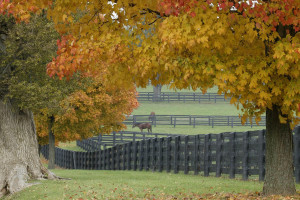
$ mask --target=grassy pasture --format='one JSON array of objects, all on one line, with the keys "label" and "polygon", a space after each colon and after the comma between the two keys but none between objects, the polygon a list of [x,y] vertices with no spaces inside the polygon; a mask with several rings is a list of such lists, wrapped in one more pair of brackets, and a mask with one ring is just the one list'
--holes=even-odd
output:
[{"label": "grassy pasture", "polygon": [[[233,105],[228,103],[204,104],[200,104],[196,102],[189,103],[177,102],[168,103],[166,102],[141,102],[139,107],[131,114],[136,115],[148,115],[152,112],[154,112],[158,115],[222,115],[226,116],[227,115],[238,116],[241,112]],[[213,128],[209,126],[197,126],[194,128],[191,126],[179,125],[175,127],[171,125],[159,125],[161,126],[152,127],[152,131],[155,133],[169,133],[190,135],[201,134],[215,133],[228,132],[241,132],[251,130],[260,130],[265,127],[259,126],[255,126],[252,128],[249,126],[234,126],[233,128],[226,126],[217,126]],[[126,130],[129,131],[141,131],[137,128],[133,128],[129,125]]]},{"label": "grassy pasture", "polygon": [[[64,177],[71,178],[71,180],[61,180],[57,181],[49,180],[39,181],[43,184],[38,184],[28,188],[5,199],[8,200],[36,200],[40,199],[47,200],[61,200],[74,199],[81,200],[85,199],[92,200],[101,200],[105,199],[109,200],[136,199],[226,199],[261,199],[258,191],[262,191],[263,183],[255,180],[243,181],[239,179],[231,179],[224,177],[217,178],[212,176],[208,177],[204,177],[200,175],[193,175],[175,174],[163,172],[129,171],[107,171],[85,170],[67,170],[57,169],[52,171],[59,176]],[[285,199],[282,197],[276,198],[272,197],[265,199]],[[296,185],[298,192],[300,189],[300,185]],[[286,198],[288,199],[299,199],[297,198]]]},{"label": "grassy pasture", "polygon": [[[170,89],[170,85],[163,85],[161,91],[162,92],[201,92],[201,93],[203,92],[199,89],[198,89],[195,91],[194,91],[191,89],[181,89],[183,90],[175,89],[177,90],[173,89]],[[151,85],[149,85],[145,88],[137,88],[137,91],[140,92],[153,92],[153,86]],[[215,87],[208,89],[207,92],[210,93],[216,93],[218,92],[218,88],[216,87]]]},{"label": "grassy pasture", "polygon": [[262,183],[255,181],[245,181],[223,178],[207,177],[190,175],[153,172],[137,171],[100,171],[78,170],[67,170],[57,169],[52,171],[59,176],[71,178],[72,180],[49,181],[49,180],[42,181],[42,184],[35,185],[6,199],[23,200],[41,199],[45,200],[76,199],[150,199],[155,198],[166,199],[172,197],[182,199],[186,197],[208,193],[224,192],[225,193],[242,193],[253,192],[262,190]]}]

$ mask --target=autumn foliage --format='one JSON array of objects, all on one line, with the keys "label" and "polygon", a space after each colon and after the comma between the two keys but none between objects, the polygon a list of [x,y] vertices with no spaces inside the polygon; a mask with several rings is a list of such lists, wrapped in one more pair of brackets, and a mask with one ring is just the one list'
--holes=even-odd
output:
[{"label": "autumn foliage", "polygon": [[[138,103],[136,99],[135,88],[117,88],[111,85],[104,85],[99,82],[95,82],[85,90],[79,90],[68,96],[60,102],[60,111],[54,114],[54,123],[52,129],[57,142],[64,142],[84,139],[100,134],[108,134],[114,131],[118,131],[127,127],[121,122],[125,120],[125,116],[130,114],[138,105]],[[48,144],[48,137],[49,129],[48,131],[49,117],[49,108],[44,108],[36,118],[36,125],[40,144]]]},{"label": "autumn foliage", "polygon": [[28,22],[29,18],[30,20],[31,13],[34,13],[41,12],[42,9],[52,5],[52,1],[48,0],[42,0],[38,1],[34,0],[25,0],[27,1],[19,0],[12,0],[14,1],[8,0],[0,0],[0,14],[3,15],[9,15],[13,16],[16,20],[18,22],[24,21]]}]

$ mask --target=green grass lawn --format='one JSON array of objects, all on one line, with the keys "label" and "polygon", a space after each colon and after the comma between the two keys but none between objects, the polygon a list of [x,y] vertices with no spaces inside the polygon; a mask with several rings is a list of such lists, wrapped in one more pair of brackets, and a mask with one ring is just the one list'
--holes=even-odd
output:
[{"label": "green grass lawn", "polygon": [[[205,104],[201,104],[194,102],[190,103],[172,102],[173,103],[161,102],[157,103],[151,102],[142,102],[138,108],[131,114],[136,115],[148,115],[152,112],[154,112],[158,115],[209,115],[238,116],[240,112],[234,105],[227,103]],[[152,127],[154,133],[169,133],[190,135],[201,134],[215,133],[228,132],[238,132],[260,130],[265,128],[262,126],[253,126],[253,129],[249,126],[236,126],[232,128],[227,126],[217,126],[213,128],[210,126],[196,126],[194,129],[193,126],[179,125],[175,127],[171,125],[159,125],[161,126]],[[129,125],[125,131],[139,131],[138,127],[133,129]]]},{"label": "green grass lawn", "polygon": [[[263,183],[256,181],[244,181],[237,179],[231,179],[224,177],[219,178],[211,177],[204,177],[200,175],[193,175],[175,174],[163,172],[129,171],[115,171],[69,170],[55,169],[54,173],[61,177],[70,178],[72,180],[63,180],[57,181],[49,180],[39,181],[43,184],[38,184],[28,188],[7,198],[17,200],[35,200],[39,199],[48,200],[78,199],[115,199],[180,199],[205,199],[226,199],[228,193],[234,194],[241,193],[244,195],[253,194],[258,191],[262,190]],[[300,191],[300,185],[297,185],[297,190]],[[214,194],[207,196],[207,194]]]},{"label": "green grass lawn", "polygon": [[[201,93],[203,92],[199,89],[198,89],[195,91],[194,91],[191,89],[181,89],[183,90],[175,89],[177,90],[173,89],[170,89],[169,85],[163,85],[161,91],[162,92],[201,92]],[[149,85],[145,88],[139,88],[141,87],[137,88],[138,93],[139,92],[153,92],[153,86],[151,85]],[[210,93],[216,93],[218,92],[218,88],[216,87],[215,87],[208,89],[207,92]]]},{"label": "green grass lawn", "polygon": [[82,149],[76,145],[76,141],[71,141],[73,142],[59,143],[59,147],[66,150],[75,151],[86,151]]},{"label": "green grass lawn", "polygon": [[201,104],[197,103],[199,102],[182,103],[184,102],[169,102],[171,103],[163,102],[156,103],[154,102],[141,102],[139,106],[136,110],[134,110],[132,114],[135,115],[148,115],[152,112],[155,112],[156,115],[232,115],[237,116],[240,112],[234,105],[227,103],[216,103],[207,104],[209,103]]},{"label": "green grass lawn", "polygon": [[58,170],[53,170],[56,175],[63,177],[70,178],[73,180],[67,180],[53,181],[49,180],[41,181],[42,184],[39,184],[26,189],[23,191],[12,196],[6,199],[25,200],[32,200],[39,199],[48,200],[71,199],[142,199],[151,197],[164,199],[170,196],[181,198],[190,196],[192,197],[194,193],[198,195],[202,194],[219,192],[232,193],[242,193],[253,192],[262,190],[262,183],[255,181],[243,181],[225,178],[208,177],[189,175],[153,172],[137,171],[100,171],[78,170],[66,170],[56,169]]}]

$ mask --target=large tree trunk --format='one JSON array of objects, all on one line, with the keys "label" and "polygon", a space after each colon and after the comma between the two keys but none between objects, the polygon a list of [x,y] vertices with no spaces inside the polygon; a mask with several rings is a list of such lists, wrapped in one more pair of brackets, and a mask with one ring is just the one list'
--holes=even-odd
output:
[{"label": "large tree trunk", "polygon": [[280,110],[278,106],[274,105],[272,110],[268,109],[267,108],[266,117],[266,163],[265,167],[266,171],[265,180],[263,190],[263,195],[292,195],[296,193],[294,178],[293,153],[293,142],[292,131],[290,127],[289,123],[285,124],[280,124],[279,116]]},{"label": "large tree trunk", "polygon": [[5,103],[0,99],[0,157],[1,155],[0,164],[0,197],[7,194],[16,192],[30,185],[27,182],[28,179],[40,179],[46,176],[50,179],[56,177],[50,172],[44,168],[39,159],[37,138],[32,113],[29,111],[21,111],[12,107],[10,103]]},{"label": "large tree trunk", "polygon": [[161,99],[161,91],[162,85],[158,84],[159,85],[153,86],[153,101],[160,101]]},{"label": "large tree trunk", "polygon": [[53,116],[51,117],[50,118],[48,132],[49,130],[49,156],[48,169],[54,169],[55,167],[55,137],[53,132],[52,129],[54,121],[54,117]]}]

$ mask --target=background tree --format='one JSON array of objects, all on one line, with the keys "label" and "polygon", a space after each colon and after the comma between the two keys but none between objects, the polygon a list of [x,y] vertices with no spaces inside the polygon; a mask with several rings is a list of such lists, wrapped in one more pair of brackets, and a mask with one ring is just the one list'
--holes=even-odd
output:
[{"label": "background tree", "polygon": [[[48,126],[49,119],[56,115],[62,122],[56,126],[64,127],[64,123],[72,122],[74,127],[77,123],[91,127],[91,118],[101,117],[101,131],[116,130],[122,127],[121,121],[130,110],[137,105],[134,99],[135,91],[133,84],[127,85],[119,85],[117,80],[124,78],[121,72],[117,70],[103,71],[96,74],[89,72],[77,72],[65,79],[60,76],[51,78],[46,73],[46,65],[56,53],[57,45],[59,51],[64,51],[61,49],[65,40],[56,41],[59,36],[50,23],[43,17],[31,15],[31,11],[37,11],[48,3],[41,1],[1,1],[0,7],[1,39],[0,45],[1,49],[0,80],[1,84],[0,97],[0,145],[1,160],[0,165],[0,196],[18,191],[27,186],[26,180],[30,178],[34,179],[45,178],[58,178],[53,174],[44,168],[39,159],[35,124],[33,118],[34,112],[41,126]],[[78,80],[93,75],[93,80],[89,86],[82,88],[81,84],[76,84]],[[97,109],[102,106],[101,114],[93,110],[93,116],[87,116],[93,107]],[[55,133],[55,120],[53,126],[49,129]],[[70,115],[74,114],[74,110],[76,115],[71,120]],[[73,129],[66,134],[75,132]],[[46,123],[42,124],[42,117]],[[63,135],[58,135],[63,139]],[[73,137],[69,135],[68,139]],[[85,120],[84,124],[81,119]],[[63,66],[59,66],[61,70]]]},{"label": "background tree", "polygon": [[155,68],[160,71],[163,83],[169,83],[171,78],[174,87],[181,88],[190,87],[194,89],[199,87],[205,90],[213,85],[217,85],[220,92],[232,98],[231,102],[238,107],[242,104],[242,122],[255,115],[257,124],[260,120],[260,116],[266,112],[267,127],[266,142],[266,173],[263,192],[265,195],[276,194],[290,195],[295,193],[293,174],[292,139],[292,128],[300,122],[295,117],[297,105],[300,101],[299,62],[299,22],[299,1],[260,1],[254,6],[252,2],[248,4],[235,1],[211,1],[203,2],[181,1],[163,1],[162,6],[162,12],[169,16],[157,26],[157,46],[144,44],[143,48],[149,48],[141,54],[136,50],[134,55],[145,63],[144,59],[149,61],[147,53],[154,53],[158,63],[152,63],[145,67],[144,63],[133,67],[149,70],[145,75]]},{"label": "background tree", "polygon": [[32,23],[25,25],[24,23],[16,24],[14,19],[0,14],[1,31],[2,35],[2,50],[0,54],[1,59],[0,70],[1,74],[0,79],[1,86],[0,99],[0,145],[1,143],[0,151],[1,155],[0,166],[0,196],[6,193],[13,193],[28,185],[26,181],[29,177],[34,178],[41,178],[46,177],[51,178],[55,178],[55,176],[43,168],[39,160],[35,128],[33,118],[33,113],[28,109],[39,108],[46,104],[48,99],[54,97],[53,95],[61,96],[51,87],[42,81],[46,74],[46,63],[55,55],[56,45],[55,46],[58,35],[46,18],[38,16],[32,18]]},{"label": "background tree", "polygon": [[[299,1],[291,0],[280,1],[276,0],[251,2],[241,2],[234,0],[183,1],[179,0],[151,1],[131,1],[123,0],[112,6],[105,1],[81,1],[68,6],[65,1],[56,1],[52,10],[47,13],[54,20],[57,29],[62,33],[71,33],[76,39],[70,41],[70,52],[82,48],[86,50],[78,52],[79,57],[67,62],[67,73],[63,73],[58,66],[63,61],[59,58],[48,65],[48,72],[60,76],[67,76],[77,70],[103,71],[103,68],[95,63],[102,63],[131,75],[135,83],[139,86],[146,86],[149,78],[155,84],[167,84],[180,89],[185,88],[200,89],[204,92],[214,85],[218,86],[220,92],[231,98],[231,102],[243,111],[242,122],[255,115],[257,124],[260,120],[260,116],[266,112],[267,123],[266,146],[266,174],[263,192],[265,195],[276,194],[290,195],[295,193],[293,174],[292,143],[292,129],[299,121],[295,116],[297,105],[300,101],[299,28]],[[74,19],[73,14],[79,7],[83,14],[80,19]],[[145,30],[149,30],[149,26],[154,26],[151,33],[145,34]],[[72,41],[77,41],[80,48],[72,46]],[[140,40],[144,41],[139,48]],[[62,52],[63,55],[68,55],[68,52]],[[161,77],[156,81],[157,74]],[[94,57],[89,57],[91,51]]]},{"label": "background tree", "polygon": [[[78,90],[70,94],[60,101],[58,110],[54,110],[55,113],[48,108],[42,109],[41,112],[36,115],[36,123],[39,143],[43,145],[49,143],[49,162],[48,167],[51,163],[49,169],[54,168],[55,153],[55,143],[79,140],[84,139],[101,134],[108,134],[114,131],[119,131],[127,127],[121,122],[125,120],[125,116],[130,114],[138,105],[136,97],[135,87],[129,88],[115,87],[114,83],[104,83],[98,80],[94,79],[92,83],[89,83],[86,89]],[[52,152],[50,157],[50,146]],[[54,138],[50,141],[50,137]]]}]

